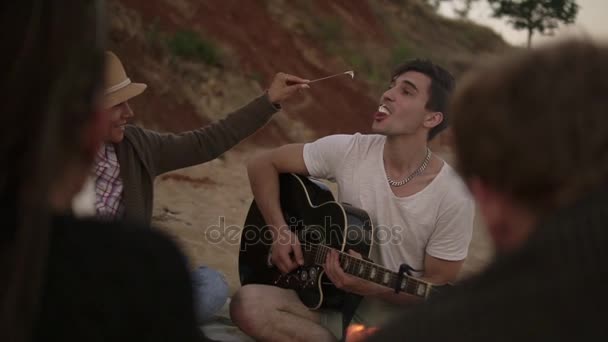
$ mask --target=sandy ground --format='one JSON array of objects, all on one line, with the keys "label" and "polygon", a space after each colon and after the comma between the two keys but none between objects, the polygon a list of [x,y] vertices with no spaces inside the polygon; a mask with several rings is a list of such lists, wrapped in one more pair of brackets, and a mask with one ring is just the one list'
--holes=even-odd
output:
[{"label": "sandy ground", "polygon": [[[158,177],[156,181],[156,197],[153,224],[175,237],[189,257],[192,267],[203,264],[214,268],[223,272],[230,286],[230,293],[233,294],[240,286],[238,275],[238,254],[240,239],[240,231],[244,222],[252,197],[246,172],[245,163],[257,151],[230,151],[221,158],[202,165],[180,170]],[[491,258],[493,252],[482,224],[477,215],[470,250],[460,277],[467,277],[481,270]],[[204,328],[210,337],[224,341],[249,341],[229,320],[227,304],[213,322]],[[449,163],[451,156],[447,154],[437,153]]]}]

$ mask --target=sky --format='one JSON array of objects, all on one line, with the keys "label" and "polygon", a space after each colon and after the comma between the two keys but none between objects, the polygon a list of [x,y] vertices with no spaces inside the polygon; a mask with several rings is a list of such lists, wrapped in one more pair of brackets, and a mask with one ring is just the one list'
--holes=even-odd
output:
[{"label": "sky", "polygon": [[[608,0],[576,0],[580,7],[575,23],[567,26],[561,26],[556,32],[554,36],[543,36],[535,34],[532,39],[532,45],[548,42],[565,37],[584,34],[596,39],[608,42],[608,21],[605,16],[608,15]],[[497,19],[491,17],[491,9],[486,2],[482,1],[475,5],[469,15],[470,19],[476,22],[490,27],[495,31],[502,35],[507,42],[513,45],[521,46],[525,46],[528,34],[524,31],[516,31],[507,24],[505,18]],[[445,2],[441,4],[440,13],[449,17],[454,16],[450,2]]]}]

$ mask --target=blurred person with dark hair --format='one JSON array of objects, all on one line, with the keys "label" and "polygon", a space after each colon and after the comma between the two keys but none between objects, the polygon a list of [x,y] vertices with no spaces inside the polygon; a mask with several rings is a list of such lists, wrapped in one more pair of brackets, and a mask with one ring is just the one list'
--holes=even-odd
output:
[{"label": "blurred person with dark hair", "polygon": [[102,141],[108,115],[102,112],[103,90],[104,32],[101,1],[78,1],[62,2],[34,0],[1,4],[0,31],[3,45],[1,87],[0,159],[3,166],[0,176],[1,216],[4,221],[1,239],[0,269],[2,281],[0,285],[0,340],[4,342],[39,340],[73,341],[192,341],[205,339],[197,326],[193,305],[193,291],[185,257],[172,240],[160,232],[145,227],[76,219],[71,216],[72,197],[80,190]]},{"label": "blurred person with dark hair", "polygon": [[[372,134],[331,135],[306,144],[292,144],[283,146],[252,159],[248,167],[252,190],[257,204],[266,222],[274,230],[271,261],[284,274],[303,264],[302,249],[297,237],[287,226],[280,206],[278,174],[288,172],[335,181],[338,185],[339,200],[365,210],[373,221],[374,231],[371,260],[395,272],[405,263],[413,268],[415,276],[432,283],[443,284],[455,280],[466,257],[471,238],[474,214],[473,202],[464,185],[451,166],[431,151],[428,142],[448,126],[449,113],[446,108],[455,81],[448,71],[428,60],[414,59],[396,68],[390,78],[388,88],[381,96],[378,109],[373,115]],[[246,334],[263,341],[294,339],[298,341],[331,341],[344,336],[343,318],[351,314],[325,310],[311,310],[301,302],[295,291],[267,285],[250,284],[242,287],[233,298],[231,305],[231,317]],[[404,292],[396,294],[394,290],[345,273],[338,261],[337,252],[329,253],[323,271],[336,287],[348,293],[363,297],[351,321],[368,325],[381,323],[402,306],[418,302],[420,298]]]},{"label": "blurred person with dark hair", "polygon": [[390,323],[381,327],[370,341],[530,341],[607,340],[608,297],[605,290],[608,259],[608,104],[608,45],[585,40],[569,39],[501,59],[470,73],[455,93],[452,109],[454,115],[453,130],[459,169],[477,202],[496,250],[496,260],[483,272],[424,305],[405,312]]}]

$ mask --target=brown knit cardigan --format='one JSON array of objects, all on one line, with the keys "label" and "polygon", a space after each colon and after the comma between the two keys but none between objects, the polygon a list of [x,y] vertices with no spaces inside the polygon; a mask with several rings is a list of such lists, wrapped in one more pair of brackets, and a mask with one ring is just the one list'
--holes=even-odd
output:
[{"label": "brown knit cardigan", "polygon": [[243,107],[231,113],[225,118],[199,129],[178,134],[159,133],[131,125],[125,126],[125,138],[119,144],[115,144],[117,156],[120,166],[120,174],[123,184],[124,219],[149,224],[151,220],[153,206],[154,188],[154,179],[157,175],[170,171],[206,162],[216,158],[262,127],[279,108],[271,103],[265,93]]}]

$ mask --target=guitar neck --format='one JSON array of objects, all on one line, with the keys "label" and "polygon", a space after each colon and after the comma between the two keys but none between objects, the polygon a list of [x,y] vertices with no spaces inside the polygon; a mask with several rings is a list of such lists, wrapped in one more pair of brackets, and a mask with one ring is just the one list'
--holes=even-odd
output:
[{"label": "guitar neck", "polygon": [[[397,284],[399,280],[399,274],[374,263],[370,262],[336,250],[339,254],[339,262],[345,273],[364,279],[389,288],[395,289],[397,285],[402,292],[424,298],[428,297],[432,289],[432,284],[416,278],[404,274],[399,284]],[[304,253],[311,253],[315,263],[320,266],[324,266],[328,253],[333,248],[323,245],[315,245]]]}]

